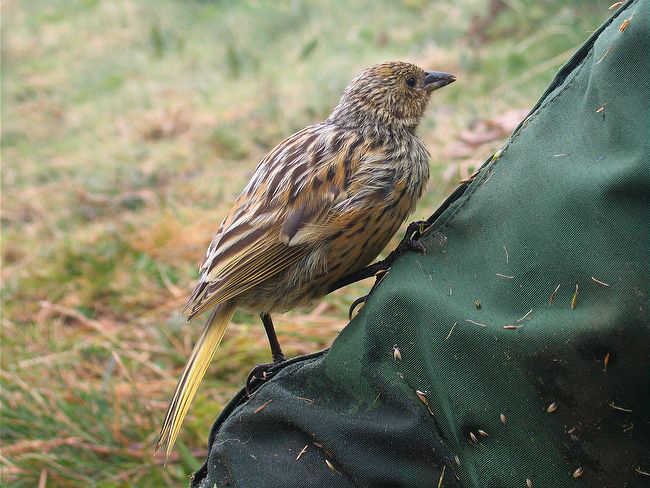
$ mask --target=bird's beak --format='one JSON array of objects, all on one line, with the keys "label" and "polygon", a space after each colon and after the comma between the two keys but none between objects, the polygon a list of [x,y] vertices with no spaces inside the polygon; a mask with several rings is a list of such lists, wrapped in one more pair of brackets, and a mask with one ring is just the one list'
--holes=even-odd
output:
[{"label": "bird's beak", "polygon": [[456,77],[450,73],[435,71],[429,71],[425,73],[424,86],[427,91],[431,92],[452,83],[456,81]]}]

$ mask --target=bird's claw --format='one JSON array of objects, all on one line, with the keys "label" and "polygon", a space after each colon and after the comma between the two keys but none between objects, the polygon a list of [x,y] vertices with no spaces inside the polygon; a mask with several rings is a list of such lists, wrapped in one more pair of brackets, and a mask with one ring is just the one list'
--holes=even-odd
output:
[{"label": "bird's claw", "polygon": [[407,227],[405,234],[404,240],[409,242],[406,244],[413,250],[418,251],[425,252],[425,248],[419,241],[429,225],[427,221],[415,221],[410,223]]},{"label": "bird's claw", "polygon": [[365,295],[356,299],[351,305],[349,309],[348,314],[349,320],[351,320],[353,314],[356,307],[366,302],[367,299],[369,295]]},{"label": "bird's claw", "polygon": [[422,254],[426,254],[426,249],[422,243],[418,240],[410,238],[405,238],[400,244],[397,249],[401,252],[400,253],[407,251],[414,251]]},{"label": "bird's claw", "polygon": [[381,270],[375,274],[375,282],[372,287],[368,294],[360,297],[355,300],[350,306],[348,314],[349,320],[351,320],[355,309],[358,306],[365,303],[375,289],[380,283],[388,272],[388,270]]},{"label": "bird's claw", "polygon": [[428,223],[425,221],[414,221],[409,224],[404,237],[395,249],[388,255],[386,259],[377,264],[382,267],[375,275],[376,280],[372,288],[369,293],[356,299],[351,305],[348,312],[349,321],[351,320],[355,309],[360,305],[366,302],[368,298],[381,281],[395,260],[403,253],[409,251],[415,251],[422,254],[426,254],[426,248],[419,240],[427,228]]},{"label": "bird's claw", "polygon": [[415,221],[410,223],[407,227],[406,233],[405,234],[405,238],[409,238],[413,241],[417,241],[424,233],[428,225],[427,221]]},{"label": "bird's claw", "polygon": [[276,373],[269,371],[270,369],[285,361],[284,357],[277,359],[271,363],[258,364],[251,370],[246,380],[245,387],[247,395],[250,396],[261,385],[272,377]]},{"label": "bird's claw", "polygon": [[389,255],[386,260],[391,265],[402,253],[409,251],[415,251],[426,255],[426,249],[422,243],[419,240],[428,226],[426,221],[414,221],[409,224],[405,233],[405,236],[395,249]]}]

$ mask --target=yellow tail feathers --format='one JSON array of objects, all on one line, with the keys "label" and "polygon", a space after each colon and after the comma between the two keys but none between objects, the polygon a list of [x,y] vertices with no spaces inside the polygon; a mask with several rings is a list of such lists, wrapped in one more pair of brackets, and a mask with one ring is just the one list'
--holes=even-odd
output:
[{"label": "yellow tail feathers", "polygon": [[178,382],[164,419],[155,450],[166,444],[165,459],[169,457],[174,445],[184,418],[209,365],[224,335],[226,329],[236,309],[229,301],[216,306],[211,313],[202,333],[197,342]]}]

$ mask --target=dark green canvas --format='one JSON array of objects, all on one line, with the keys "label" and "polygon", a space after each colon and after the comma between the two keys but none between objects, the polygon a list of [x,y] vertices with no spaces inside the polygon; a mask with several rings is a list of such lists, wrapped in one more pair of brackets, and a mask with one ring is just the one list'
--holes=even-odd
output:
[{"label": "dark green canvas", "polygon": [[[529,480],[533,487],[650,487],[650,322],[648,307],[650,240],[650,0],[628,2],[577,51],[500,153],[488,161],[471,184],[460,187],[441,208],[424,238],[427,254],[408,253],[400,257],[356,317],[344,329],[329,350],[285,363],[274,377],[247,399],[241,392],[218,418],[209,439],[210,457],[193,478],[192,486],[273,487],[526,487]],[[629,26],[621,33],[619,26],[632,16]],[[402,358],[395,358],[394,345]]]}]

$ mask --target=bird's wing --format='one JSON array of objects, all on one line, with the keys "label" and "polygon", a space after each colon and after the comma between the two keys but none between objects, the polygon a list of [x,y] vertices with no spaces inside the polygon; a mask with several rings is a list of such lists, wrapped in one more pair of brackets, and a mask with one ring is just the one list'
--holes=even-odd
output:
[{"label": "bird's wing", "polygon": [[[185,308],[190,319],[216,305],[247,291],[297,262],[313,249],[316,237],[310,238],[309,225],[325,220],[329,209],[349,198],[348,188],[361,155],[372,149],[367,147],[361,136],[340,130],[326,124],[318,124],[306,128],[283,141],[261,161],[249,183],[222,224],[210,245],[200,270],[201,276]],[[322,238],[323,232],[318,232],[318,239]]]}]

